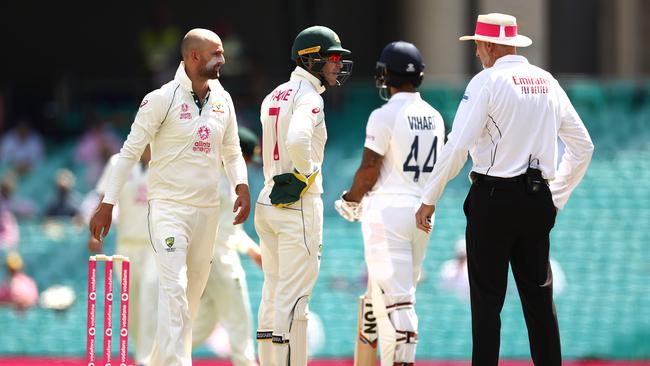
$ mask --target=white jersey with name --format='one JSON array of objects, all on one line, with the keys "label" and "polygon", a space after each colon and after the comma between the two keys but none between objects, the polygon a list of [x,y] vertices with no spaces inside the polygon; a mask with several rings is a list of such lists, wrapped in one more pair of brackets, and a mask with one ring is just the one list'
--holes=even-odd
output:
[{"label": "white jersey with name", "polygon": [[402,194],[420,197],[443,146],[445,135],[445,128],[443,120],[439,112],[421,98],[420,93],[416,92],[411,93],[401,92],[392,96],[386,104],[372,112],[367,123],[365,147],[379,154],[384,157],[377,182],[369,193],[370,195],[389,194]]},{"label": "white jersey with name", "polygon": [[186,74],[182,61],[174,79],[146,96],[142,102],[128,137],[120,153],[120,157],[109,180],[104,202],[115,204],[121,187],[126,179],[131,167],[140,157],[147,144],[151,144],[151,160],[148,179],[149,199],[159,199],[172,201],[197,207],[215,207],[219,204],[218,172],[222,161],[232,185],[247,184],[247,172],[240,148],[235,111],[231,97],[216,79],[209,81],[210,92],[203,105],[199,107],[192,92],[192,82]]},{"label": "white jersey with name", "polygon": [[[119,193],[117,232],[117,242],[121,245],[144,245],[149,246],[148,225],[147,217],[148,213],[147,186],[147,170],[139,163],[133,166],[127,180]],[[105,194],[108,184],[108,180],[111,173],[118,161],[119,155],[115,154],[109,160],[97,184],[96,189],[97,193],[101,194]]]},{"label": "white jersey with name", "polygon": [[[273,177],[280,174],[291,172],[295,169],[304,174],[310,174],[321,167],[323,160],[325,143],[327,138],[327,134],[323,109],[323,100],[320,95],[325,89],[321,84],[320,80],[302,68],[297,67],[292,73],[289,81],[276,87],[270,94],[266,96],[261,106],[260,116],[263,132],[263,138],[262,149],[265,184],[259,196],[259,203],[270,204],[269,195],[273,186]],[[320,173],[307,193],[323,193],[322,177]]]},{"label": "white jersey with name", "polygon": [[[447,182],[458,173],[466,161],[468,151],[473,161],[472,171],[487,175],[505,178],[518,176],[525,173],[529,165],[529,159],[533,158],[532,164],[541,170],[543,177],[551,181],[551,190],[556,207],[562,208],[573,190],[581,180],[591,159],[593,145],[584,125],[558,81],[548,72],[529,63],[525,57],[516,55],[507,55],[498,59],[493,66],[482,71],[471,80],[459,105],[447,143],[442,153],[432,179],[423,200],[424,204],[435,204]],[[556,169],[557,149],[557,136],[567,145],[558,169]]]}]

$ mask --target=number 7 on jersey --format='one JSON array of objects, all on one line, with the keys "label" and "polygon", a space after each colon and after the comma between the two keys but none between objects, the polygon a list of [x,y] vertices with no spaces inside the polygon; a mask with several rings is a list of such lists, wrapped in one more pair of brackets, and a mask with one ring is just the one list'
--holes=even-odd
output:
[{"label": "number 7 on jersey", "polygon": [[270,107],[269,110],[269,116],[275,116],[275,144],[274,148],[273,155],[274,160],[279,160],[278,136],[278,124],[280,112],[280,107]]}]

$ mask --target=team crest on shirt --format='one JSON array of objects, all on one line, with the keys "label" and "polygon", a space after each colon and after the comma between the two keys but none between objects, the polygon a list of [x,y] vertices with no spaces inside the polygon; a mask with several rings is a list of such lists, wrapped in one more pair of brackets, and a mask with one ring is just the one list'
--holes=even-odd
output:
[{"label": "team crest on shirt", "polygon": [[167,247],[166,251],[168,252],[172,252],[175,251],[175,247],[174,249],[173,247],[175,240],[175,238],[173,237],[168,237],[165,239],[165,243]]},{"label": "team crest on shirt", "polygon": [[179,119],[183,120],[184,119],[191,119],[192,117],[191,112],[188,112],[189,108],[189,107],[186,103],[182,103],[181,108],[181,112],[179,118]]}]

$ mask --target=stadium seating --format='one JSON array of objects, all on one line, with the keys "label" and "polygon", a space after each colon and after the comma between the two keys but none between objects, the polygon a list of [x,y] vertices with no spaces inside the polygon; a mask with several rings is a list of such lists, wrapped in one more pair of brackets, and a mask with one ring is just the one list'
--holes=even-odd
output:
[{"label": "stadium seating", "polygon": [[[560,211],[552,237],[551,255],[562,265],[568,285],[556,299],[564,355],[568,359],[593,358],[650,358],[650,200],[650,83],[640,84],[626,82],[602,84],[590,81],[573,81],[563,84],[589,129],[596,146],[594,158],[583,182],[576,190],[565,210]],[[317,352],[319,357],[351,357],[356,329],[357,297],[365,290],[366,281],[360,225],[341,220],[332,208],[332,203],[349,184],[360,161],[366,120],[369,112],[381,104],[374,89],[363,86],[351,86],[342,106],[328,114],[328,150],[324,169],[326,217],[321,271],[310,307],[321,319],[326,331],[325,346]],[[83,355],[85,346],[87,250],[85,246],[87,231],[66,222],[59,231],[47,230],[39,222],[23,222],[21,228],[20,251],[24,258],[27,272],[34,276],[41,291],[54,284],[68,284],[76,290],[77,300],[69,310],[59,313],[37,307],[20,314],[8,308],[0,308],[0,355]],[[451,182],[438,206],[435,225],[424,267],[424,275],[418,289],[417,308],[420,319],[419,359],[467,359],[471,352],[471,324],[469,304],[442,290],[439,285],[438,274],[442,262],[454,256],[454,242],[464,234],[465,220],[461,206],[468,187],[467,167]],[[529,358],[528,338],[517,293],[514,287],[509,290],[502,315],[502,336],[501,355],[505,358]],[[58,167],[70,165],[70,147],[66,145],[52,150],[43,168],[21,183],[20,193],[34,197],[50,194],[52,176]],[[444,86],[424,89],[422,95],[441,111],[450,126],[463,86]],[[246,258],[242,260],[247,271],[253,314],[257,312],[263,277],[260,270]],[[261,171],[251,171],[251,187],[254,197],[261,185]],[[209,356],[206,348],[194,352],[200,356]],[[250,219],[245,228],[255,237]],[[98,302],[99,315],[104,306]]]}]

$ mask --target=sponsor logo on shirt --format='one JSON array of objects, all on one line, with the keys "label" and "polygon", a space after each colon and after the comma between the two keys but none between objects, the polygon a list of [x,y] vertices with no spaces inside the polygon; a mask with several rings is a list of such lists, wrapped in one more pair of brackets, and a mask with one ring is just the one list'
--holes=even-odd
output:
[{"label": "sponsor logo on shirt", "polygon": [[222,102],[213,102],[212,105],[212,111],[216,113],[224,113],[224,106]]},{"label": "sponsor logo on shirt", "polygon": [[141,103],[139,107],[140,108],[144,107],[147,103],[148,105],[148,100],[146,99],[144,99]]},{"label": "sponsor logo on shirt", "polygon": [[198,136],[199,136],[201,140],[205,140],[209,138],[210,133],[210,129],[206,126],[201,126],[198,131]]},{"label": "sponsor logo on shirt", "polygon": [[204,141],[209,138],[210,134],[210,129],[204,125],[198,128],[197,134],[200,140],[199,141],[195,141],[193,147],[193,151],[197,152],[203,152],[207,154],[211,152],[211,146],[210,142]]},{"label": "sponsor logo on shirt", "polygon": [[467,102],[469,99],[469,93],[466,92],[462,97],[462,101],[461,99],[462,102]]},{"label": "sponsor logo on shirt", "polygon": [[184,119],[191,119],[192,117],[191,112],[188,112],[189,106],[185,103],[184,102],[181,106],[181,110],[182,112],[180,114],[179,119],[183,120]]},{"label": "sponsor logo on shirt", "polygon": [[135,204],[144,206],[147,205],[147,188],[146,184],[142,183],[137,186],[135,201]]},{"label": "sponsor logo on shirt", "polygon": [[543,77],[539,77],[523,76],[513,75],[512,78],[513,84],[520,87],[520,94],[548,94],[548,86],[550,83],[549,79]]},{"label": "sponsor logo on shirt", "polygon": [[314,114],[318,114],[320,112],[320,108],[318,107],[316,107],[312,109],[312,113]]}]

